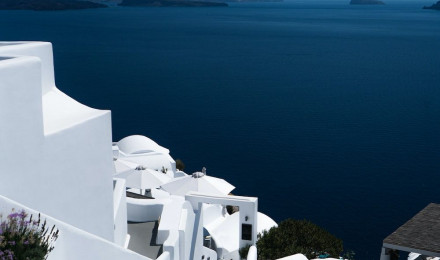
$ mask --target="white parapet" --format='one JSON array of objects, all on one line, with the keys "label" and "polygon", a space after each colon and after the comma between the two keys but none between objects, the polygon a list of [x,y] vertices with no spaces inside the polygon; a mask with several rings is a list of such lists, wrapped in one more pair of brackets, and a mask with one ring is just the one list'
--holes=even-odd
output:
[{"label": "white parapet", "polygon": [[[124,248],[116,244],[68,224],[44,214],[41,214],[41,218],[47,221],[47,225],[50,227],[54,225],[59,229],[59,236],[54,245],[54,250],[49,255],[48,260],[72,260],[85,259],[128,260],[151,260],[151,259]],[[2,196],[0,196],[0,212],[10,212],[13,207],[17,211],[25,210],[29,214],[38,215],[39,211],[34,210]]]},{"label": "white parapet", "polygon": [[25,56],[32,57],[39,57],[41,64],[41,69],[40,76],[41,74],[40,85],[40,92],[44,94],[51,90],[55,85],[54,67],[53,60],[52,44],[48,42],[32,42],[18,41],[16,42],[3,42],[0,46],[0,56],[15,57],[21,57]]}]

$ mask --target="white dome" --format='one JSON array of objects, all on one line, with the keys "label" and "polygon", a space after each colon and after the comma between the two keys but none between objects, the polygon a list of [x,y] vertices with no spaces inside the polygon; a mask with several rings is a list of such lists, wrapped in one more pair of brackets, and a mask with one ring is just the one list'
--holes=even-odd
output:
[{"label": "white dome", "polygon": [[297,254],[293,255],[285,257],[278,259],[276,260],[308,260],[304,255],[300,254]]},{"label": "white dome", "polygon": [[138,135],[133,135],[124,138],[120,140],[117,144],[119,148],[119,150],[126,154],[140,154],[144,153],[157,152],[167,154],[169,154],[169,150],[159,145],[155,142],[149,138],[144,136]]},{"label": "white dome", "polygon": [[277,223],[268,216],[263,213],[259,212],[258,213],[257,232],[257,233],[261,233],[265,230],[268,231],[273,227],[278,227]]}]

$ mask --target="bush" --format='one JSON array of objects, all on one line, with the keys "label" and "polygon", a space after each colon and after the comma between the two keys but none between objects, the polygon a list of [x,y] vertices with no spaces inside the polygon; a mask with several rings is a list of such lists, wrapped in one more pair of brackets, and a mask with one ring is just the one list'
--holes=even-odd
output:
[{"label": "bush", "polygon": [[179,171],[183,171],[185,167],[185,165],[181,159],[176,159],[176,169],[181,170]]},{"label": "bush", "polygon": [[329,254],[331,257],[338,258],[343,250],[343,242],[325,230],[307,220],[300,220],[288,219],[281,222],[278,227],[273,227],[268,231],[264,231],[263,234],[259,234],[259,239],[256,244],[258,253],[258,259],[260,260],[281,258],[287,256],[299,253],[304,254],[307,258],[311,259],[323,254]]},{"label": "bush", "polygon": [[239,254],[241,259],[246,259],[248,254],[249,248],[250,250],[251,245],[247,245],[239,249]]},{"label": "bush", "polygon": [[39,213],[37,220],[34,220],[32,215],[27,219],[28,214],[23,210],[17,213],[12,210],[12,213],[8,215],[6,220],[3,221],[1,214],[0,217],[0,260],[10,260],[14,259],[21,260],[41,260],[46,259],[49,253],[54,249],[53,244],[58,237],[59,230],[55,230],[55,225],[49,230],[45,219],[42,223]]}]

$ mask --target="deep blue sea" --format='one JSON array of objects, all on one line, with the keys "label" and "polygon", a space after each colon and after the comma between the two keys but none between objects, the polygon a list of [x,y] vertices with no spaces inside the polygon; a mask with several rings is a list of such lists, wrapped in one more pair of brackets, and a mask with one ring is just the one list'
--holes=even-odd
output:
[{"label": "deep blue sea", "polygon": [[0,11],[0,40],[34,40],[51,41],[54,45],[57,87],[81,102],[96,108],[112,110],[114,142],[130,134],[143,134],[170,149],[173,157],[183,159],[188,173],[207,167],[208,174],[226,179],[238,188],[233,193],[259,197],[259,210],[279,221],[287,218],[310,219],[344,240],[345,248],[355,250],[357,260],[378,260],[383,239],[429,203],[439,202],[440,158],[440,12],[420,8],[435,1],[389,1],[383,6],[349,6],[347,1],[307,1],[303,0],[275,3],[235,3],[226,8],[112,8],[93,10],[50,12],[18,11]]}]

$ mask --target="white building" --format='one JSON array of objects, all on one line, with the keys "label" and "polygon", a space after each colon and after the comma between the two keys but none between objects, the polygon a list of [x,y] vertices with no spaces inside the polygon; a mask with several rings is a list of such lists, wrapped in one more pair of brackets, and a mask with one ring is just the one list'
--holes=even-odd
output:
[{"label": "white building", "polygon": [[[22,209],[34,214],[41,212],[51,225],[55,224],[61,231],[49,259],[116,259],[133,260],[142,259],[179,260],[202,259],[239,259],[238,250],[243,246],[256,244],[257,232],[277,224],[267,216],[258,212],[258,198],[231,196],[227,194],[231,188],[224,180],[219,194],[211,194],[209,188],[201,191],[190,187],[191,191],[173,195],[173,191],[160,189],[161,184],[186,178],[198,185],[206,180],[216,182],[215,178],[204,177],[200,172],[191,177],[176,169],[176,164],[166,148],[143,136],[132,136],[112,144],[111,111],[96,110],[79,103],[58,90],[55,84],[52,49],[51,44],[43,42],[0,42],[0,49],[0,195],[0,212],[10,212],[11,208]],[[239,206],[239,211],[231,215],[226,212],[226,205]],[[256,260],[258,255],[254,246],[250,249],[248,259]],[[299,256],[292,256],[288,259],[304,259]]]}]

